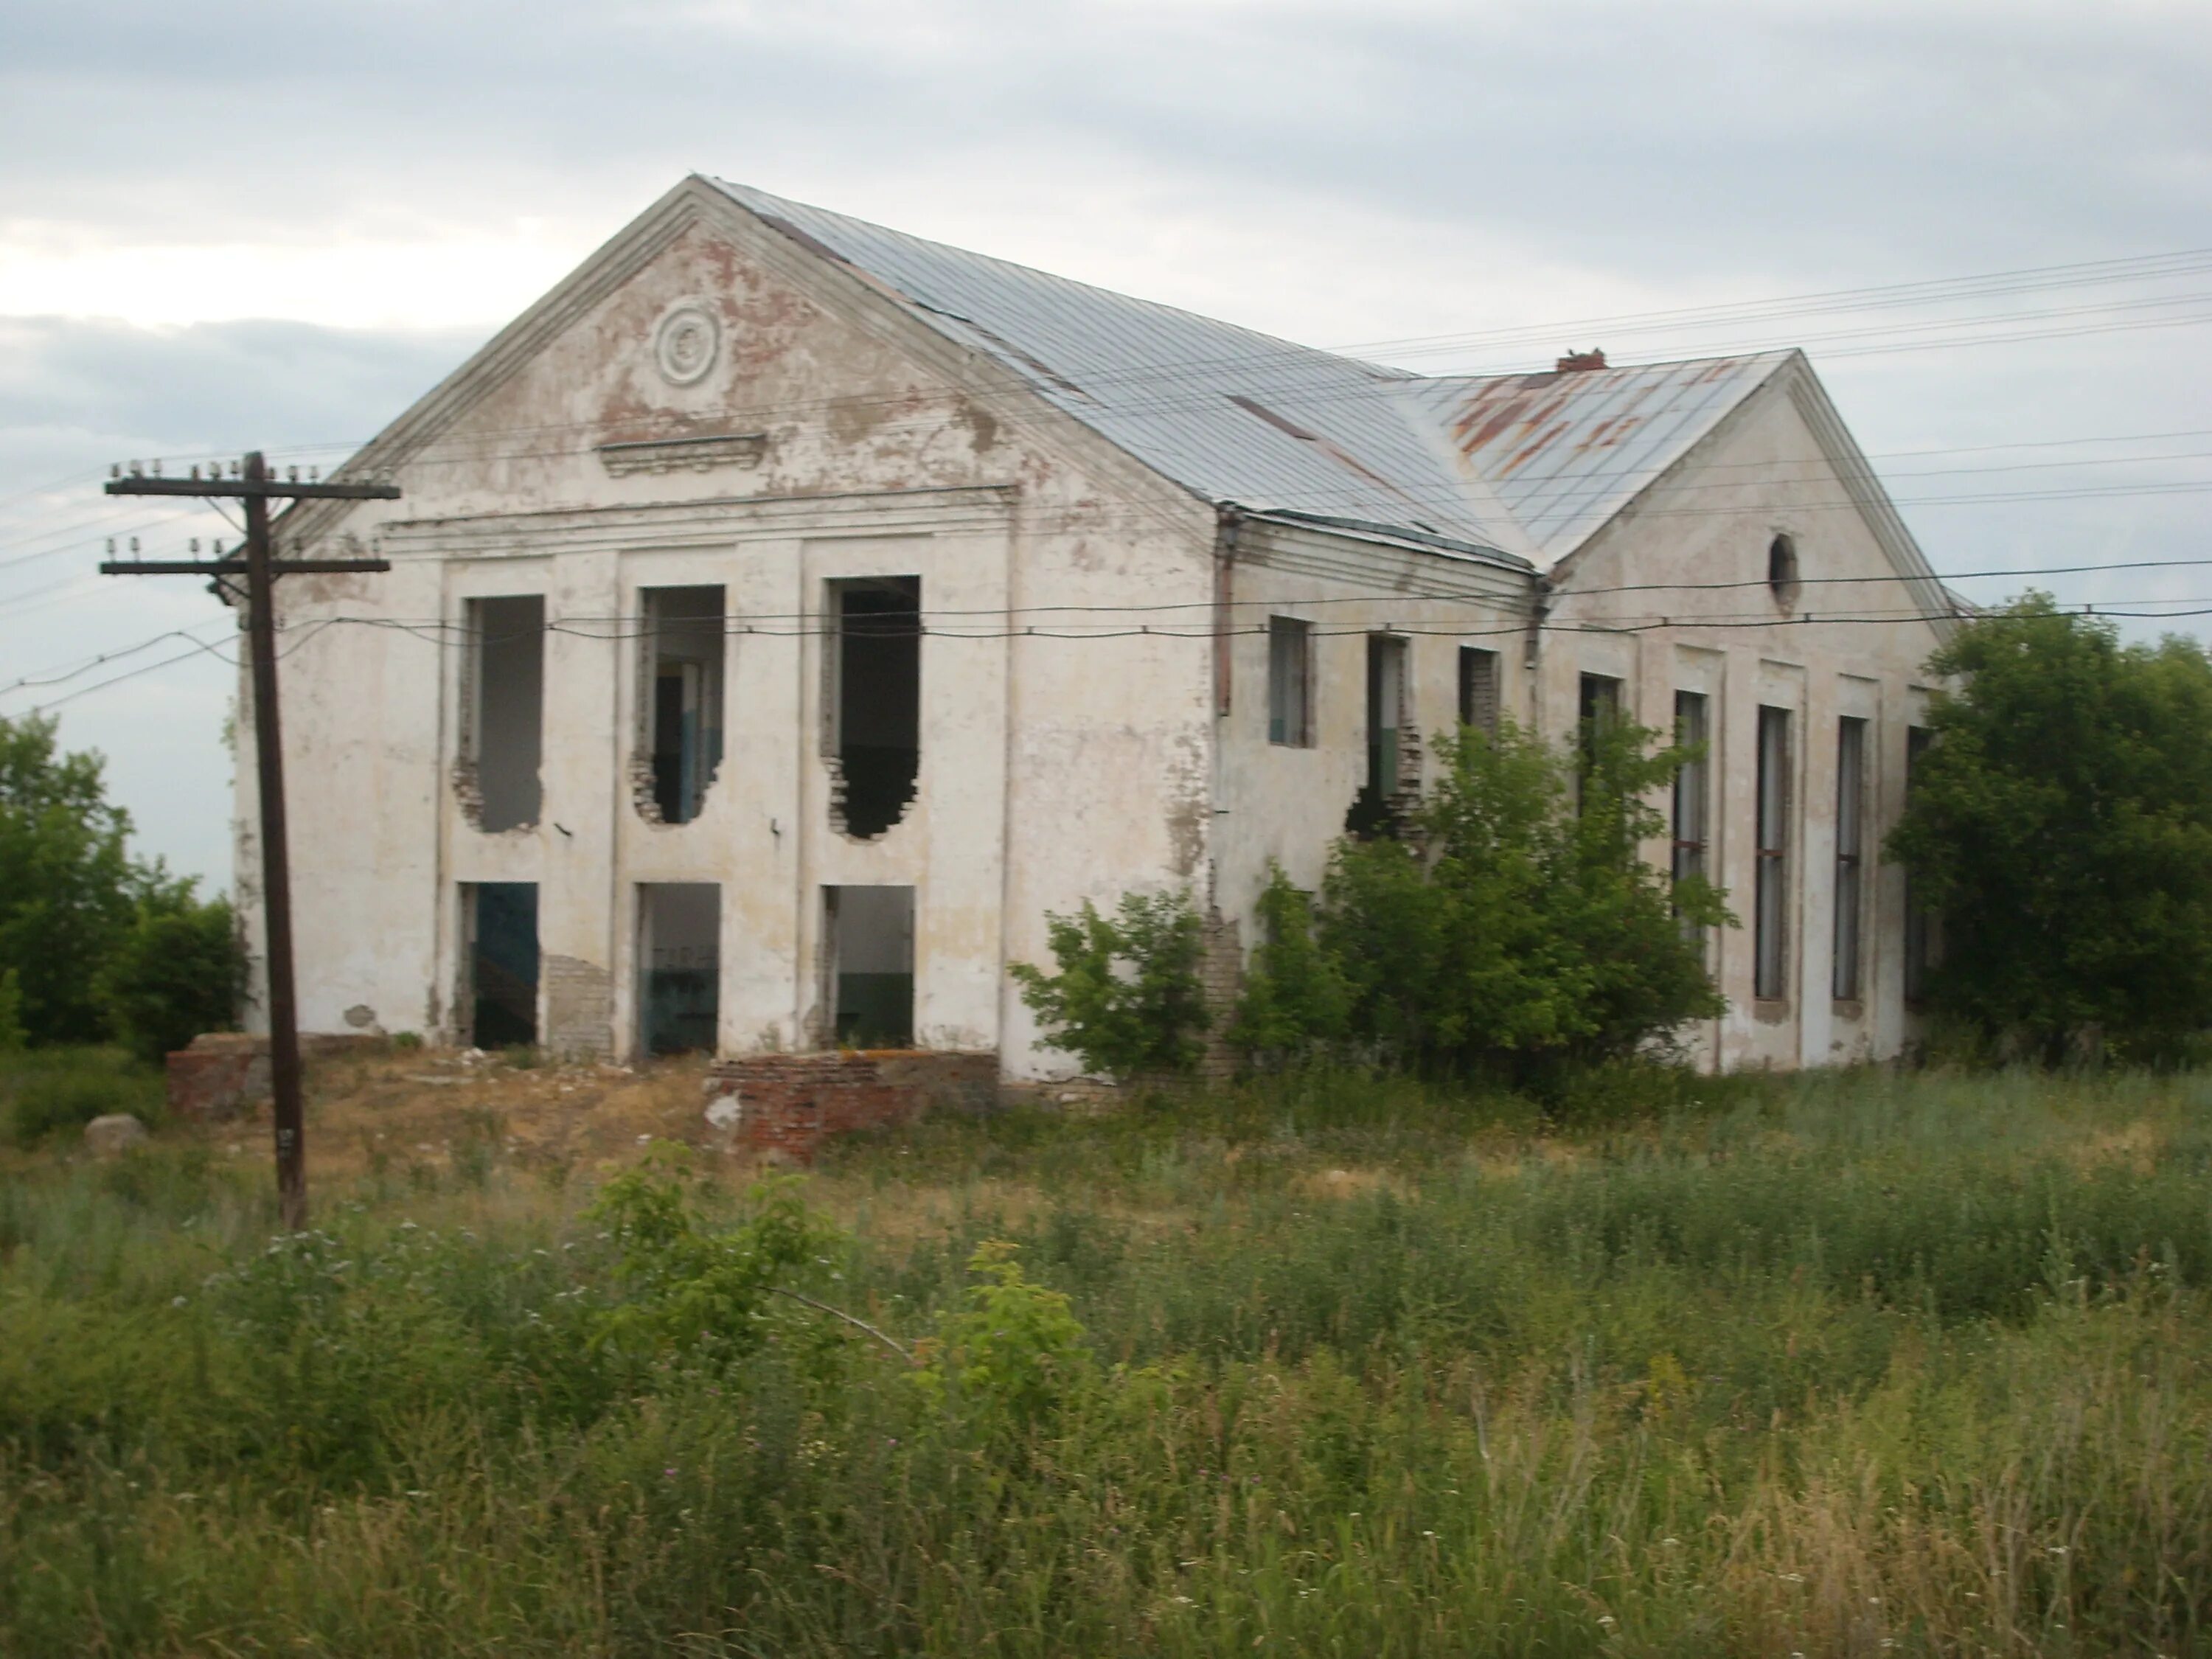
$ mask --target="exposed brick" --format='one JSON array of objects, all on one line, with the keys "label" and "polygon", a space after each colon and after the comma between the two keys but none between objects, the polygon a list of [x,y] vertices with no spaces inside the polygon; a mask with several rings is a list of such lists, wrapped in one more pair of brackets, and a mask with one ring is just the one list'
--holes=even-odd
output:
[{"label": "exposed brick", "polygon": [[775,1161],[808,1164],[828,1137],[910,1119],[928,1109],[987,1110],[997,1104],[999,1066],[996,1054],[886,1050],[758,1054],[717,1061],[709,1067],[705,1086],[708,1097],[732,1097],[738,1108],[729,1129],[736,1146]]}]

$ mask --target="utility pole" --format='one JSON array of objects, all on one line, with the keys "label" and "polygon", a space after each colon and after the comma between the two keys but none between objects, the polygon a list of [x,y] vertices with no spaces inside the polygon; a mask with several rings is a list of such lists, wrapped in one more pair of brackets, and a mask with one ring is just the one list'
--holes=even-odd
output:
[{"label": "utility pole", "polygon": [[270,543],[269,501],[274,499],[397,499],[402,493],[395,484],[300,482],[295,468],[284,481],[270,477],[261,452],[248,453],[226,479],[212,466],[208,477],[168,478],[141,476],[135,463],[131,476],[112,477],[106,492],[116,495],[182,495],[240,501],[246,521],[244,546],[237,554],[212,560],[106,562],[101,574],[208,575],[222,591],[235,595],[222,578],[245,576],[259,803],[276,1163],[283,1227],[289,1232],[305,1230],[307,1217],[302,1109],[276,665],[274,581],[284,573],[386,572],[390,563],[381,559],[276,559]]}]

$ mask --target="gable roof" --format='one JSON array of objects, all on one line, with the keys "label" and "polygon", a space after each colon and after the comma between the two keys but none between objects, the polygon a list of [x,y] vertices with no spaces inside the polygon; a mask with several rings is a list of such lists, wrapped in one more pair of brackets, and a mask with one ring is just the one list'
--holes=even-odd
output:
[{"label": "gable roof", "polygon": [[1551,563],[1570,553],[1675,464],[1796,355],[1787,350],[1648,365],[1416,381],[1407,394],[1442,427],[1461,463],[1484,478]]},{"label": "gable roof", "polygon": [[771,228],[852,270],[945,335],[995,360],[1019,383],[1158,472],[1209,500],[1425,533],[1476,548],[1525,556],[1533,551],[1510,513],[1438,444],[1431,418],[1396,395],[1410,375],[898,232],[723,180],[711,184]]}]

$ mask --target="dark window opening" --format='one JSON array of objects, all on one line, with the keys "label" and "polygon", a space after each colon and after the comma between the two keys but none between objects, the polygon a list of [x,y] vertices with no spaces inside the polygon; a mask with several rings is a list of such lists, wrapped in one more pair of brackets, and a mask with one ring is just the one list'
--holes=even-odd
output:
[{"label": "dark window opening", "polygon": [[1616,677],[1584,673],[1579,679],[1577,740],[1581,762],[1577,776],[1578,806],[1580,802],[1581,783],[1594,763],[1597,738],[1618,726],[1622,716],[1623,682]]},{"label": "dark window opening", "polygon": [[459,781],[464,809],[478,829],[492,833],[533,826],[540,816],[544,641],[544,601],[542,594],[470,599],[465,611],[469,649],[465,669],[467,707]]},{"label": "dark window opening", "polygon": [[526,883],[480,883],[463,886],[465,984],[463,1004],[470,1009],[468,1040],[482,1049],[533,1044],[537,1042],[539,958],[537,884]]},{"label": "dark window opening", "polygon": [[1501,692],[1498,654],[1495,651],[1463,646],[1458,653],[1458,712],[1461,723],[1493,736],[1498,732],[1501,711]]},{"label": "dark window opening", "polygon": [[1274,744],[1301,747],[1311,744],[1311,673],[1312,627],[1309,622],[1276,616],[1269,620],[1268,700],[1269,741]]},{"label": "dark window opening", "polygon": [[697,817],[722,759],[724,660],[726,632],[724,619],[724,591],[720,586],[644,590],[641,595],[646,625],[643,643],[647,695],[644,701],[645,749],[648,759],[651,815],[668,824],[684,823]]},{"label": "dark window opening", "polygon": [[639,887],[640,1023],[642,1045],[650,1055],[715,1050],[718,1033],[720,898],[719,885],[712,884],[649,884]]},{"label": "dark window opening", "polygon": [[1759,709],[1754,913],[1754,996],[1775,1000],[1788,994],[1787,949],[1791,787],[1790,711],[1763,706]]},{"label": "dark window opening", "polygon": [[1802,590],[1798,555],[1794,538],[1785,532],[1773,537],[1769,547],[1767,581],[1777,602],[1786,610],[1795,605]]},{"label": "dark window opening", "polygon": [[1346,817],[1346,831],[1362,841],[1394,836],[1400,832],[1412,770],[1406,752],[1410,726],[1406,718],[1407,640],[1398,636],[1368,635],[1366,669],[1366,769],[1364,781]]},{"label": "dark window opening", "polygon": [[[1693,754],[1674,775],[1672,805],[1673,837],[1671,873],[1674,883],[1707,877],[1710,840],[1711,763],[1708,699],[1705,694],[1677,690],[1674,700],[1675,743]],[[1696,933],[1695,927],[1686,923],[1686,931]]]},{"label": "dark window opening", "polygon": [[1863,893],[1866,720],[1847,717],[1839,720],[1834,899],[1833,997],[1853,1001],[1861,996]]},{"label": "dark window opening", "polygon": [[839,1048],[910,1048],[914,1036],[914,888],[902,886],[835,886],[824,888],[831,1000],[831,1031]]},{"label": "dark window opening", "polygon": [[[1931,971],[1940,963],[1942,952],[1942,925],[1940,916],[1929,906],[1909,864],[1905,868],[1903,994],[1908,1005],[1918,1006],[1926,999]],[[1908,800],[1934,737],[1927,728],[1913,727],[1908,729],[1906,784]]]},{"label": "dark window opening", "polygon": [[838,793],[833,802],[833,819],[844,832],[860,839],[872,839],[900,822],[915,793],[919,764],[921,621],[921,583],[918,576],[837,580],[830,583],[830,639],[826,740],[836,769]]}]

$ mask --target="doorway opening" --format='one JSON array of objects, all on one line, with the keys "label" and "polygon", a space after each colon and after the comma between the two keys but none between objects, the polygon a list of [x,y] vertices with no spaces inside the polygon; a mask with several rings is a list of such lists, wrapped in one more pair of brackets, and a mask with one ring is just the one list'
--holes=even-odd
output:
[{"label": "doorway opening", "polygon": [[874,839],[901,821],[916,791],[919,762],[921,626],[921,580],[915,576],[836,580],[829,583],[830,648],[826,653],[825,751],[833,761],[837,785],[830,807],[835,827],[858,839]]},{"label": "doorway opening", "polygon": [[840,1048],[911,1048],[914,1037],[914,938],[915,890],[909,886],[831,886],[824,889],[832,1033]]},{"label": "doorway opening", "polygon": [[469,1041],[479,1049],[534,1044],[538,1039],[538,1002],[539,975],[538,889],[535,883],[479,883],[463,885],[465,1005],[470,1009]]},{"label": "doorway opening", "polygon": [[642,642],[647,696],[642,699],[645,766],[637,769],[638,805],[647,818],[678,825],[697,817],[722,758],[725,630],[723,587],[714,586],[641,590],[641,597],[646,627]]},{"label": "doorway opening", "polygon": [[716,1049],[718,1031],[720,893],[716,884],[641,884],[639,888],[639,1000],[641,1042],[650,1056]]}]

